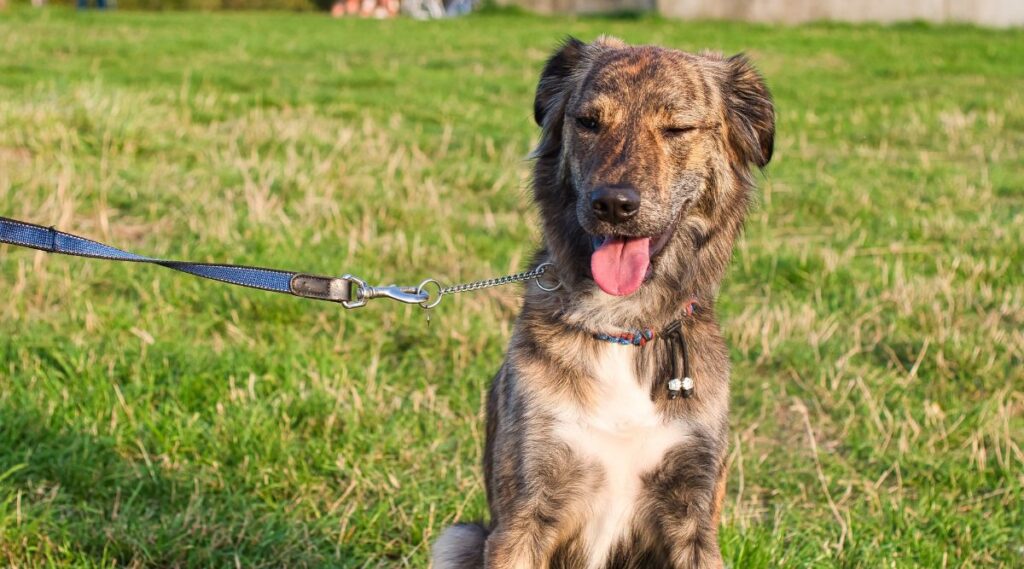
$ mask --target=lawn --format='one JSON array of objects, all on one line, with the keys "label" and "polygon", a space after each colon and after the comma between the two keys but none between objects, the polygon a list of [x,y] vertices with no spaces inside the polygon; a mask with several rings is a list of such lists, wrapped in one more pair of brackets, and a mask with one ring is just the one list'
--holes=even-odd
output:
[{"label": "lawn", "polygon": [[[272,266],[328,274],[352,272],[374,282],[416,283],[429,275],[450,283],[521,270],[539,239],[527,194],[533,89],[545,56],[566,33],[589,39],[606,32],[634,42],[748,53],[768,78],[778,108],[776,151],[720,297],[719,310],[733,359],[731,474],[721,544],[731,567],[1021,567],[1024,554],[1024,32],[955,27],[819,25],[787,27],[633,19],[554,19],[497,13],[441,22],[332,20],[317,14],[81,13],[18,7],[0,13],[0,215],[56,226],[140,252],[176,258]],[[427,567],[430,541],[452,520],[482,518],[486,511],[481,472],[483,393],[501,360],[518,304],[518,289],[510,287],[445,299],[427,321],[421,309],[379,301],[358,311],[195,279],[159,268],[89,261],[0,246],[0,564],[16,567]]]}]

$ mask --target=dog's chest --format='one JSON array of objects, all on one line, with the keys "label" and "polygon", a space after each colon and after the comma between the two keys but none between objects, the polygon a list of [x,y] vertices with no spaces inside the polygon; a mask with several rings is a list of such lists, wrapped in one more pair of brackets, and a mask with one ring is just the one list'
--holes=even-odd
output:
[{"label": "dog's chest", "polygon": [[639,348],[609,344],[601,352],[594,365],[591,389],[596,390],[591,407],[566,409],[559,413],[555,434],[567,443],[573,452],[593,468],[600,470],[600,476],[596,476],[592,494],[585,500],[587,511],[582,513],[583,536],[587,544],[589,567],[601,567],[611,550],[627,530],[642,490],[642,476],[658,467],[669,450],[685,442],[690,430],[684,421],[665,422],[651,398],[649,385],[642,385],[636,376],[634,359]]}]

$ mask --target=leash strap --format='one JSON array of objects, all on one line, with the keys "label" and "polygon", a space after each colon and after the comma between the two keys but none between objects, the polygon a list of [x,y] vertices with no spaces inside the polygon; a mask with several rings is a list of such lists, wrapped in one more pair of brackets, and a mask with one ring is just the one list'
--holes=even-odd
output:
[{"label": "leash strap", "polygon": [[220,264],[186,262],[153,258],[139,255],[88,239],[59,231],[52,227],[45,227],[0,216],[0,243],[36,249],[52,253],[116,261],[155,264],[203,278],[266,291],[290,294],[295,296],[342,303],[347,305],[361,295],[353,293],[353,286],[358,280],[350,277],[330,277],[256,267]]}]

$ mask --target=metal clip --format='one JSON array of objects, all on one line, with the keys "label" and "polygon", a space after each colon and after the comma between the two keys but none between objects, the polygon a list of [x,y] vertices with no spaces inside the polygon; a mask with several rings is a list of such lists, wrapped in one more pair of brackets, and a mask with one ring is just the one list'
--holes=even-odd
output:
[{"label": "metal clip", "polygon": [[349,296],[354,300],[343,301],[342,305],[348,309],[357,308],[365,305],[368,300],[376,298],[387,298],[408,304],[421,304],[429,300],[430,296],[421,287],[392,285],[382,286],[370,286],[364,281],[350,274],[346,274],[341,278],[351,282],[353,286],[353,293]]}]

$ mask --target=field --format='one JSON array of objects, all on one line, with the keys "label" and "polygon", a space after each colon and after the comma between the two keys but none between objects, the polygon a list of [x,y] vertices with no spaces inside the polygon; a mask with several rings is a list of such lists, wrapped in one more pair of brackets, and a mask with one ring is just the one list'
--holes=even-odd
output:
[{"label": "field", "polygon": [[[776,149],[718,305],[733,357],[731,476],[721,544],[731,567],[1021,567],[1024,556],[1024,32],[955,27],[814,25],[794,28],[622,18],[552,19],[497,13],[444,22],[335,21],[318,14],[81,13],[16,7],[0,14],[0,215],[38,222],[163,257],[271,266],[328,274],[352,272],[374,282],[463,281],[521,270],[539,238],[528,196],[528,152],[538,133],[531,119],[533,89],[544,58],[565,33],[591,39],[606,32],[634,42],[748,53],[767,76],[779,109]],[[482,396],[507,342],[519,297],[515,286],[446,299],[427,319],[421,309],[379,301],[359,311],[203,281],[159,268],[89,261],[0,246],[0,565],[16,567],[427,567],[429,544],[451,521],[485,515],[481,474]]]}]

